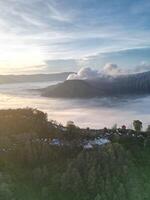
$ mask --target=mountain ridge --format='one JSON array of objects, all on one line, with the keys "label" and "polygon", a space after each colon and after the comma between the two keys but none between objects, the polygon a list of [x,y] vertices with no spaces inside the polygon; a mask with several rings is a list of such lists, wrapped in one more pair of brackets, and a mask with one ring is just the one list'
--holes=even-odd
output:
[{"label": "mountain ridge", "polygon": [[0,75],[0,84],[15,83],[32,82],[37,82],[54,81],[63,81],[67,79],[67,77],[73,72],[63,72],[61,73],[45,74],[37,74],[21,75],[12,75],[14,74],[8,75]]},{"label": "mountain ridge", "polygon": [[41,91],[42,96],[50,97],[65,98],[87,98],[111,96],[126,95],[135,95],[150,94],[150,71],[147,72],[137,73],[136,74],[122,75],[114,77],[107,76],[94,79],[90,79],[80,80],[79,79],[73,80],[67,80],[62,83],[61,83],[44,88]]}]

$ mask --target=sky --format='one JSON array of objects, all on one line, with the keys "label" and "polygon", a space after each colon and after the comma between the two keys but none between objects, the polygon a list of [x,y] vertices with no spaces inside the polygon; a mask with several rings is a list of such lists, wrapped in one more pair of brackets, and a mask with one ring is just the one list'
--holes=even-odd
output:
[{"label": "sky", "polygon": [[119,65],[120,67],[130,69],[136,67],[150,68],[150,0],[62,0],[0,0],[0,74],[44,73],[49,73],[67,71],[76,71],[83,67],[90,67],[96,69],[100,69],[107,63],[113,63]]}]

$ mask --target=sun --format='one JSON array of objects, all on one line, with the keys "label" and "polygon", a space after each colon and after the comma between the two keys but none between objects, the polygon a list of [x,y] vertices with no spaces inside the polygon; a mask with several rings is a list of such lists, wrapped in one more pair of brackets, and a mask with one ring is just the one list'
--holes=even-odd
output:
[{"label": "sun", "polygon": [[23,47],[18,49],[14,48],[15,49],[10,48],[10,49],[5,46],[5,50],[4,52],[1,48],[0,53],[0,74],[10,74],[14,73],[17,74],[21,72],[21,71],[25,72],[31,71],[31,68],[35,68],[37,66],[41,66],[45,65],[44,61],[44,57],[42,53],[38,48],[32,47]]}]

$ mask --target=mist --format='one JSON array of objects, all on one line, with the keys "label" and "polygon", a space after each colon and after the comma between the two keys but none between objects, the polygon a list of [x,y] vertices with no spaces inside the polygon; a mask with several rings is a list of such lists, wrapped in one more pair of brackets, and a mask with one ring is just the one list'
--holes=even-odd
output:
[{"label": "mist", "polygon": [[21,108],[28,107],[37,108],[47,113],[49,119],[55,120],[65,125],[67,121],[71,120],[75,122],[75,124],[81,127],[102,128],[105,126],[112,127],[116,122],[120,126],[123,124],[127,125],[127,127],[132,127],[132,121],[136,119],[142,119],[145,128],[149,124],[149,120],[150,110],[146,108],[150,108],[150,97],[147,96],[139,98],[106,98],[94,98],[90,100],[86,99],[71,99],[73,100],[67,99],[60,99],[41,97],[40,93],[34,89],[45,87],[51,84],[55,84],[57,82],[47,82],[43,83],[37,82],[39,83],[28,83],[6,84],[0,85],[0,99],[1,103],[0,105],[0,109],[15,108]]}]

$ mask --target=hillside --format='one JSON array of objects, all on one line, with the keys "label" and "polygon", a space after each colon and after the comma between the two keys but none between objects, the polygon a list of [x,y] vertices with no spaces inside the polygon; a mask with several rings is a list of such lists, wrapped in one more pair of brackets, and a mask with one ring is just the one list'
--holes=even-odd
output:
[{"label": "hillside", "polygon": [[41,90],[43,96],[52,97],[64,97],[69,98],[69,97],[73,98],[77,97],[81,98],[95,96],[99,91],[95,88],[89,83],[85,81],[81,80],[69,80],[62,83],[60,83],[56,85],[50,86],[46,88]]}]

